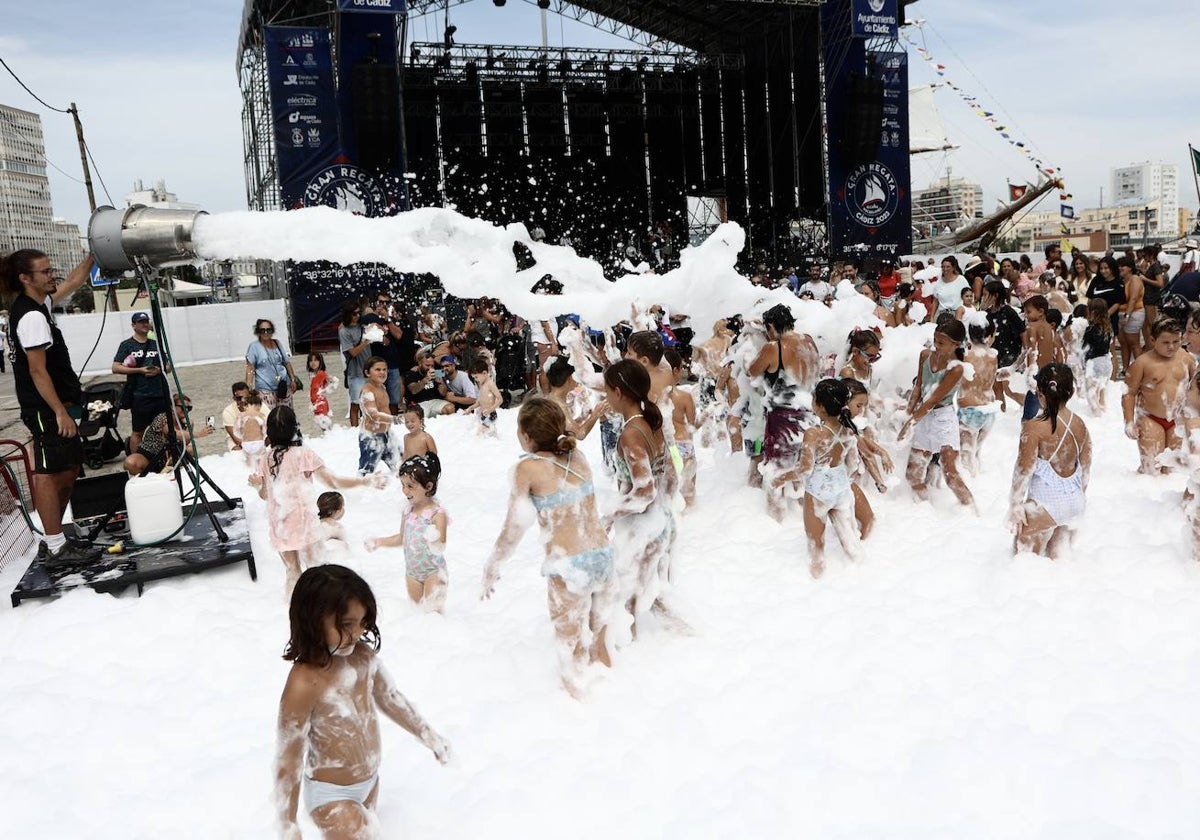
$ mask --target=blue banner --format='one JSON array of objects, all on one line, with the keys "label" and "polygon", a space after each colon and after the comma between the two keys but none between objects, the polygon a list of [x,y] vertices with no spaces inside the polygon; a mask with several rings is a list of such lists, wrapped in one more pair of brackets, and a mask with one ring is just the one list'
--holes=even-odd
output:
[{"label": "blue banner", "polygon": [[912,230],[906,54],[902,51],[867,53],[865,40],[855,37],[852,30],[861,0],[828,0],[821,14],[826,67],[826,114],[828,130],[830,247],[835,256],[893,257],[912,252]]},{"label": "blue banner", "polygon": [[897,0],[853,0],[852,34],[857,38],[885,38],[894,40],[899,37],[899,20]]},{"label": "blue banner", "polygon": [[338,0],[338,10],[343,11],[355,11],[396,14],[406,12],[406,0]]},{"label": "blue banner", "polygon": [[328,29],[268,26],[263,29],[277,161],[283,206],[289,209],[305,205],[305,192],[311,178],[334,162],[340,153],[337,102]]}]

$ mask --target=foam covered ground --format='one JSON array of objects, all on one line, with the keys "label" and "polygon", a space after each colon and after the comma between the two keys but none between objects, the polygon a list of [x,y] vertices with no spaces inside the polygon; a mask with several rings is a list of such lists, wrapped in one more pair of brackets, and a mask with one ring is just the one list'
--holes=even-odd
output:
[{"label": "foam covered ground", "polygon": [[[825,579],[811,580],[799,515],[781,527],[766,516],[761,493],[744,487],[744,459],[702,450],[698,508],[682,521],[677,598],[696,635],[682,638],[652,626],[581,703],[559,689],[537,539],[528,535],[491,602],[479,602],[481,568],[503,519],[509,470],[518,456],[514,412],[502,412],[499,440],[477,440],[467,417],[431,421],[446,466],[440,497],[451,513],[448,556],[451,578],[447,616],[425,615],[406,599],[399,551],[355,552],[347,560],[370,581],[379,599],[384,658],[403,690],[453,746],[455,762],[443,769],[410,736],[385,721],[379,814],[384,837],[659,838],[1045,838],[1049,840],[1196,836],[1200,823],[1200,570],[1185,544],[1178,502],[1183,479],[1136,476],[1136,455],[1115,414],[1092,424],[1097,458],[1084,528],[1072,559],[1054,563],[1028,554],[1013,558],[1003,521],[1018,427],[1016,415],[1003,415],[984,452],[984,474],[970,481],[983,514],[977,519],[957,508],[943,488],[931,504],[914,504],[903,486],[874,501],[880,519],[860,565],[848,566],[834,545]],[[240,838],[273,836],[272,770],[275,709],[289,665],[278,657],[287,638],[282,566],[268,546],[262,502],[246,499],[261,579],[252,584],[243,566],[148,585],[142,598],[81,592],[0,612],[0,751],[6,758],[3,837]],[[397,528],[403,497],[395,484],[384,491],[350,491],[346,524],[355,540]],[[336,471],[351,472],[357,459],[354,432],[338,429],[310,443]],[[238,455],[205,458],[205,467],[228,491],[250,496]],[[21,571],[11,566],[0,577],[7,592]],[[611,506],[612,489],[603,486],[601,509]],[[598,465],[597,438],[584,447]]]}]

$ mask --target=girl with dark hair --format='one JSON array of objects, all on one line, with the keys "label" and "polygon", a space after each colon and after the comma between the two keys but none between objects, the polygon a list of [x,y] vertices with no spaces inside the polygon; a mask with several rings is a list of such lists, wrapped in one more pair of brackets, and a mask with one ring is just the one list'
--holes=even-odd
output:
[{"label": "girl with dark hair", "polygon": [[[779,473],[772,481],[773,487],[784,492],[788,486],[804,481],[803,514],[808,543],[811,576],[818,579],[823,573],[826,522],[831,523],[843,549],[851,560],[859,559],[858,550],[853,537],[852,522],[855,499],[845,461],[847,453],[856,446],[855,439],[858,433],[849,406],[851,394],[847,383],[834,379],[824,379],[817,384],[813,392],[812,409],[821,424],[804,432],[799,467]],[[778,521],[782,521],[782,506],[772,512]]]},{"label": "girl with dark hair", "polygon": [[580,698],[584,690],[583,677],[586,667],[595,662],[612,666],[606,631],[618,593],[615,557],[597,510],[592,472],[586,458],[577,448],[576,436],[568,428],[566,415],[560,403],[543,397],[530,397],[522,403],[518,416],[518,439],[525,453],[515,470],[507,517],[484,571],[483,598],[491,598],[502,567],[514,553],[533,518],[529,514],[531,505],[544,536],[545,556],[541,570],[546,579],[550,617],[555,630],[563,686],[573,697]]},{"label": "girl with dark hair", "polygon": [[650,376],[639,362],[625,358],[609,367],[604,374],[607,401],[623,418],[614,461],[620,495],[612,512],[607,516],[618,560],[619,596],[629,609],[635,621],[648,609],[654,606],[659,613],[669,615],[660,598],[660,592],[670,577],[670,559],[676,533],[671,501],[676,488],[677,476],[669,461],[661,413],[649,396]]},{"label": "girl with dark hair", "polygon": [[1083,335],[1084,365],[1084,381],[1086,400],[1094,416],[1100,417],[1105,411],[1105,388],[1113,373],[1113,366],[1111,353],[1113,330],[1107,302],[1103,298],[1097,297],[1090,300],[1087,307],[1087,325]]},{"label": "girl with dark hair", "polygon": [[337,386],[337,379],[328,375],[323,355],[316,352],[310,352],[307,359],[306,366],[308,372],[311,377],[309,394],[317,426],[326,431],[333,426],[328,398],[329,391]]},{"label": "girl with dark hair", "polygon": [[272,548],[279,552],[286,569],[285,594],[290,596],[303,568],[319,561],[323,536],[319,523],[312,479],[314,475],[331,488],[344,489],[369,485],[380,488],[387,482],[387,476],[350,478],[334,475],[314,451],[303,446],[299,425],[294,412],[289,406],[275,406],[267,417],[266,428],[268,449],[247,481],[267,503],[267,515]]},{"label": "girl with dark hair", "polygon": [[872,365],[880,359],[880,336],[871,329],[855,329],[850,335],[848,341],[848,352],[846,362],[842,368],[839,375],[842,379],[851,378],[869,386],[871,381]]},{"label": "girl with dark hair", "polygon": [[290,636],[283,659],[294,662],[282,694],[278,719],[275,800],[283,838],[300,838],[297,816],[300,801],[325,837],[374,837],[379,822],[372,813],[376,806],[381,746],[378,723],[379,712],[413,735],[444,765],[450,758],[450,748],[400,692],[377,656],[381,642],[376,613],[376,600],[368,584],[351,569],[331,564],[309,568],[298,580],[289,605]]},{"label": "girl with dark hair", "polygon": [[855,498],[854,505],[854,514],[858,524],[861,539],[866,539],[872,529],[875,516],[863,489],[868,476],[879,493],[884,494],[888,489],[884,476],[891,473],[894,467],[890,454],[877,440],[874,430],[866,420],[869,395],[867,388],[857,379],[843,377],[842,382],[847,386],[850,398],[847,405],[859,433],[855,448],[846,453],[846,462]]},{"label": "girl with dark hair", "polygon": [[963,376],[964,344],[967,332],[961,322],[952,319],[935,328],[933,348],[921,351],[916,380],[909,403],[910,420],[901,431],[900,438],[904,436],[910,424],[915,424],[912,447],[905,476],[918,499],[927,499],[927,487],[934,454],[939,454],[939,461],[947,482],[962,505],[974,506],[973,498],[958,469],[958,456],[961,445],[958,418],[955,409],[955,398]]},{"label": "girl with dark hair", "polygon": [[426,611],[443,613],[447,595],[448,571],[444,555],[449,521],[447,512],[435,498],[441,470],[440,461],[435,452],[406,459],[398,469],[402,490],[409,503],[402,516],[401,530],[391,536],[367,539],[364,545],[368,552],[378,548],[403,546],[405,555],[406,587],[412,601],[424,607]]},{"label": "girl with dark hair", "polygon": [[819,372],[820,356],[812,337],[794,332],[795,320],[789,308],[780,303],[764,312],[762,317],[768,340],[748,368],[750,377],[761,377],[765,389],[764,406],[766,413],[763,452],[763,462],[785,470],[793,467],[799,455],[804,422],[808,412],[800,392],[811,388]]},{"label": "girl with dark hair", "polygon": [[1038,417],[1023,424],[1013,479],[1009,520],[1016,533],[1014,551],[1030,551],[1057,559],[1065,542],[1069,542],[1074,522],[1083,514],[1092,453],[1089,433],[1083,421],[1065,407],[1074,392],[1074,377],[1067,366],[1057,362],[1042,366],[1037,376],[1038,397],[1043,409]]},{"label": "girl with dark hair", "polygon": [[941,263],[941,274],[937,282],[934,286],[934,295],[936,302],[936,310],[929,313],[929,319],[933,321],[938,313],[948,311],[954,313],[962,303],[962,290],[971,288],[971,284],[962,274],[957,258],[951,255],[944,258]]}]

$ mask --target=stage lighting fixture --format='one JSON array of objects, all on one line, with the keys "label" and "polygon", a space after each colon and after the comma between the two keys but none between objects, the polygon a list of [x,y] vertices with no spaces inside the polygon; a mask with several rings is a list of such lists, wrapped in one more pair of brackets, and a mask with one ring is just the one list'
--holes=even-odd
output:
[{"label": "stage lighting fixture", "polygon": [[468,83],[473,84],[477,81],[478,73],[477,63],[473,60],[466,62],[465,68],[466,78]]},{"label": "stage lighting fixture", "polygon": [[419,48],[415,44],[411,46],[410,55],[410,61],[413,63],[417,62],[421,57],[422,54]]},{"label": "stage lighting fixture", "polygon": [[549,9],[551,4],[549,0],[537,0],[537,5],[539,9],[545,10]]},{"label": "stage lighting fixture", "polygon": [[499,7],[504,7],[507,0],[493,0],[494,6]]},{"label": "stage lighting fixture", "polygon": [[558,63],[557,68],[560,74],[564,77],[570,73],[572,69],[572,63],[568,58],[563,58]]},{"label": "stage lighting fixture", "polygon": [[446,27],[444,34],[444,43],[447,48],[454,46],[454,35],[458,28],[454,25],[450,25]]}]

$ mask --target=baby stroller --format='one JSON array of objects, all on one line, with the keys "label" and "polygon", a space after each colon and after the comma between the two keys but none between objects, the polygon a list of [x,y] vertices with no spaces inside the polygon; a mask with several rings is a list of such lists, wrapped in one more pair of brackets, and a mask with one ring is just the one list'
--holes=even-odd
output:
[{"label": "baby stroller", "polygon": [[126,446],[117,429],[118,416],[120,411],[124,384],[119,382],[103,382],[83,388],[81,403],[82,415],[78,423],[78,431],[83,447],[86,467],[99,470],[106,462],[126,454]]}]

